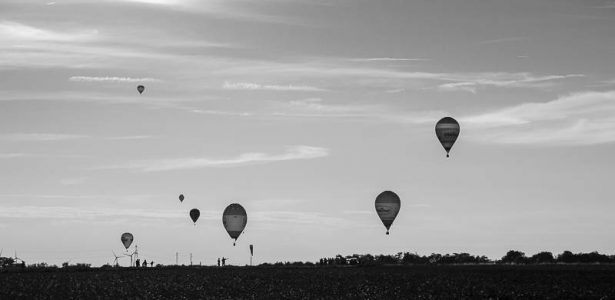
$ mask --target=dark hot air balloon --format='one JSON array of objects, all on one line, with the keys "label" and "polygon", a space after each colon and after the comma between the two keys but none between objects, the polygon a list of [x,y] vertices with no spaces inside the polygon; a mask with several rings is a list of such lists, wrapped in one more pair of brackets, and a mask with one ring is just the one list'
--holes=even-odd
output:
[{"label": "dark hot air balloon", "polygon": [[138,85],[137,89],[140,94],[142,94],[145,89],[146,88],[142,85]]},{"label": "dark hot air balloon", "polygon": [[190,217],[196,226],[196,221],[197,221],[200,215],[200,211],[197,209],[195,208],[191,210],[190,211],[189,213]]},{"label": "dark hot air balloon", "polygon": [[132,243],[134,239],[132,234],[130,233],[123,233],[121,236],[121,241],[126,249],[127,250],[130,246]]},{"label": "dark hot air balloon", "polygon": [[389,230],[399,211],[401,205],[399,196],[393,192],[389,191],[385,191],[378,195],[375,201],[375,206],[377,213],[387,230],[386,234],[389,235]]},{"label": "dark hot air balloon", "polygon": [[445,117],[438,121],[435,127],[437,137],[447,153],[447,157],[449,157],[449,153],[453,145],[457,139],[459,135],[460,131],[460,127],[458,122],[454,119],[450,117]]},{"label": "dark hot air balloon", "polygon": [[235,240],[233,244],[235,246],[236,241],[245,228],[247,221],[247,214],[244,208],[240,204],[234,203],[225,208],[223,213],[223,217],[222,221],[225,228],[230,237]]},{"label": "dark hot air balloon", "polygon": [[180,202],[183,202],[184,198],[184,195],[182,194],[180,194],[179,197]]}]

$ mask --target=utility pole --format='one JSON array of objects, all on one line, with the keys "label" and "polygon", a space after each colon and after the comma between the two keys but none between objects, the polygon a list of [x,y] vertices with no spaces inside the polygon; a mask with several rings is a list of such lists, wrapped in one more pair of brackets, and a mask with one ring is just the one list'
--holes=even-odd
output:
[{"label": "utility pole", "polygon": [[135,250],[134,255],[135,253],[135,259],[136,259],[140,258],[138,256],[138,245],[135,245]]}]

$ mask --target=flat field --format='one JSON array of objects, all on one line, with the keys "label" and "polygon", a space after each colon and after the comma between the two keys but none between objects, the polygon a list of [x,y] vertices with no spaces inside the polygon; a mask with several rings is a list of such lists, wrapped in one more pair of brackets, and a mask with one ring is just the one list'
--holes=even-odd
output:
[{"label": "flat field", "polygon": [[519,298],[562,299],[578,298],[591,299],[615,299],[615,265],[554,265],[520,266],[486,265],[460,266],[393,266],[359,267],[172,267],[137,269],[130,268],[108,269],[93,269],[80,271],[58,270],[0,272],[0,299],[126,299],[305,299],[339,299],[343,298],[364,299],[443,299],[476,298],[509,299]]}]

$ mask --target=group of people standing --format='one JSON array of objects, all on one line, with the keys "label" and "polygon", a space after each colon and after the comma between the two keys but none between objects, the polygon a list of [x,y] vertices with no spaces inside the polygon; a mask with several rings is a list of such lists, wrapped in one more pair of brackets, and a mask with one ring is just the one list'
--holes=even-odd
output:
[{"label": "group of people standing", "polygon": [[[141,263],[140,259],[136,259],[135,264],[136,267],[147,267],[148,262],[146,261],[148,260],[144,260],[142,264]],[[150,261],[150,267],[153,267],[154,262],[152,261]]]},{"label": "group of people standing", "polygon": [[228,258],[222,257],[223,258],[218,258],[217,261],[217,263],[219,267],[221,266],[225,266],[225,263]]}]

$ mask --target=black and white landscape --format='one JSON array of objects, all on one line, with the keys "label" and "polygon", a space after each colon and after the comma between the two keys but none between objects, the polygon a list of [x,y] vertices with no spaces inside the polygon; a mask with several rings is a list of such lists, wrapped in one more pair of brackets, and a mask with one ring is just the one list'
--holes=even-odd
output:
[{"label": "black and white landscape", "polygon": [[[149,277],[155,270],[127,269],[146,260],[150,266],[201,265],[201,269],[163,268],[159,276],[214,276],[212,280],[236,277],[248,283],[260,274],[264,284],[287,279],[288,266],[269,266],[261,272],[239,266],[311,261],[315,266],[301,274],[331,284],[338,278],[395,277],[388,287],[408,291],[404,294],[376,292],[331,294],[333,298],[411,297],[412,293],[442,297],[614,297],[614,290],[598,286],[612,278],[615,248],[612,193],[615,140],[615,4],[612,0],[377,1],[367,0],[1,0],[0,11],[0,282],[11,285],[43,281],[39,290],[55,289],[48,277],[64,282],[76,271],[90,265],[89,276]],[[492,282],[502,294],[483,292],[472,282],[471,294],[443,294],[396,284],[410,279],[437,282],[447,272],[454,278],[495,278],[511,276],[529,284],[535,272],[546,272],[556,280],[543,286],[582,286],[559,293],[544,288],[537,294],[519,294],[511,281]],[[429,258],[425,261],[384,260],[371,270],[352,259],[344,263],[322,264],[322,259],[372,254],[395,257],[398,252]],[[452,264],[432,257],[439,253],[485,257],[482,262],[452,259],[452,263],[514,264],[488,269],[457,268],[430,269],[431,265]],[[230,295],[223,290],[188,293],[184,297],[325,297],[318,294],[279,294],[277,290],[260,290],[256,294]],[[585,293],[592,288],[572,279],[571,263],[580,263],[598,294]],[[288,290],[302,289],[302,282],[283,281]],[[549,251],[553,259],[531,260],[532,255]],[[4,293],[5,297],[39,297],[43,294]],[[525,253],[517,259],[502,259],[511,250]],[[205,268],[223,258],[226,269]],[[578,256],[576,260],[557,259],[565,251]],[[158,289],[139,297],[165,297]],[[580,259],[596,250],[603,258]],[[109,294],[108,297],[136,297],[132,294]]]}]

